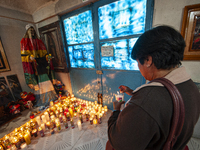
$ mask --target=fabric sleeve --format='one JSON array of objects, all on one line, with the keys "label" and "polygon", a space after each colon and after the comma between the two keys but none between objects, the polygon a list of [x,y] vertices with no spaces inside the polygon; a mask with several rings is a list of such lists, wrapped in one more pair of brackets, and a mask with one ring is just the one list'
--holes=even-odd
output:
[{"label": "fabric sleeve", "polygon": [[119,112],[114,112],[110,118],[109,117],[108,126],[108,134],[109,140],[111,144],[114,148],[116,150],[143,150],[147,148],[150,141],[154,139],[156,135],[156,139],[159,139],[159,128],[157,124],[152,117],[139,106],[135,104],[129,104],[128,106],[123,109],[123,111]]}]

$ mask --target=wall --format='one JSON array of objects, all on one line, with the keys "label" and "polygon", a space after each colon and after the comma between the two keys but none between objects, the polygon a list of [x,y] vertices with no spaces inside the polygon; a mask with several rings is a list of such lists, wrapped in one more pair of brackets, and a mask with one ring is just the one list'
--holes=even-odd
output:
[{"label": "wall", "polygon": [[[171,0],[155,0],[154,11],[153,22],[153,26],[162,25],[162,24],[169,25],[173,27],[179,31],[181,31],[182,22],[182,18],[184,10],[184,7],[187,5],[191,5],[200,3],[200,1],[198,0],[175,0],[177,1]],[[199,78],[200,71],[199,67],[200,65],[200,61],[182,61],[183,66],[185,66],[187,71],[191,76],[192,79],[197,82],[200,82],[200,76]]]},{"label": "wall", "polygon": [[19,81],[23,90],[29,92],[30,90],[26,84],[25,81],[22,65],[21,59],[20,48],[20,42],[26,32],[25,27],[28,23],[33,23],[33,19],[31,15],[30,15],[13,10],[8,9],[1,7],[0,8],[0,35],[5,52],[7,56],[8,61],[11,69],[11,71],[3,72],[0,73],[0,77],[4,77],[8,75],[10,75],[17,74]]}]

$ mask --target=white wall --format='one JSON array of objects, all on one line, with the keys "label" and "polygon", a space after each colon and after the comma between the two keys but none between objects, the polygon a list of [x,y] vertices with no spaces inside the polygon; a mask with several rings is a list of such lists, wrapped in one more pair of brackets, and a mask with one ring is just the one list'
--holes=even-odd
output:
[{"label": "white wall", "polygon": [[0,77],[5,77],[8,75],[18,74],[17,75],[22,88],[22,90],[29,92],[30,90],[26,84],[25,81],[22,65],[20,47],[20,42],[24,35],[26,31],[25,27],[29,22],[33,22],[33,20],[32,16],[27,14],[23,13],[13,10],[8,9],[1,7],[0,8],[0,15],[1,13],[0,22],[0,35],[5,52],[11,69],[11,71],[3,72],[0,73]]},{"label": "white wall", "polygon": [[[190,5],[196,4],[200,3],[200,1],[198,0],[155,0],[154,9],[153,22],[153,26],[162,25],[169,25],[173,27],[179,31],[181,31],[182,21],[184,9],[185,6]],[[200,61],[182,61],[183,66],[185,66],[187,71],[191,76],[192,79],[197,82],[200,82],[200,75],[199,77],[200,71],[199,67],[200,65]]]}]

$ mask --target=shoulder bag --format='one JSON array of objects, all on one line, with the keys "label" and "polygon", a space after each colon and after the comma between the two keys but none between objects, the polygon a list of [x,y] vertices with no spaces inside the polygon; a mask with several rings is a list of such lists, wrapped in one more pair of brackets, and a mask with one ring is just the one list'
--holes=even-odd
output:
[{"label": "shoulder bag", "polygon": [[[183,100],[181,95],[179,91],[175,85],[169,80],[165,78],[158,78],[151,81],[152,82],[158,82],[162,84],[166,87],[170,94],[172,98],[173,102],[173,112],[171,128],[168,136],[167,140],[164,145],[163,150],[172,150],[175,143],[177,139],[177,138],[180,134],[183,127],[185,115],[185,109]],[[111,145],[108,139],[106,146],[106,150],[114,150],[114,149]],[[189,150],[187,146],[186,146],[184,150]]]}]

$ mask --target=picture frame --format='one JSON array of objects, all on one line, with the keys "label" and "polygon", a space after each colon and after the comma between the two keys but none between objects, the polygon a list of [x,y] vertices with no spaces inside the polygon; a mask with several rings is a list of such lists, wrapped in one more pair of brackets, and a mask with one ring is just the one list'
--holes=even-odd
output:
[{"label": "picture frame", "polygon": [[183,60],[200,60],[200,4],[195,4],[197,5],[191,5],[185,6],[184,11],[182,24],[181,33],[184,38],[184,39],[186,43],[185,51],[184,52],[184,56]]},{"label": "picture frame", "polygon": [[65,56],[64,49],[62,41],[60,27],[59,22],[54,22],[54,23],[47,25],[43,27],[39,28],[40,37],[41,39],[44,43],[49,54],[51,54],[53,58],[52,60],[55,72],[69,72],[66,61]]},{"label": "picture frame", "polygon": [[0,72],[10,71],[10,67],[5,53],[1,39],[0,37]]}]

